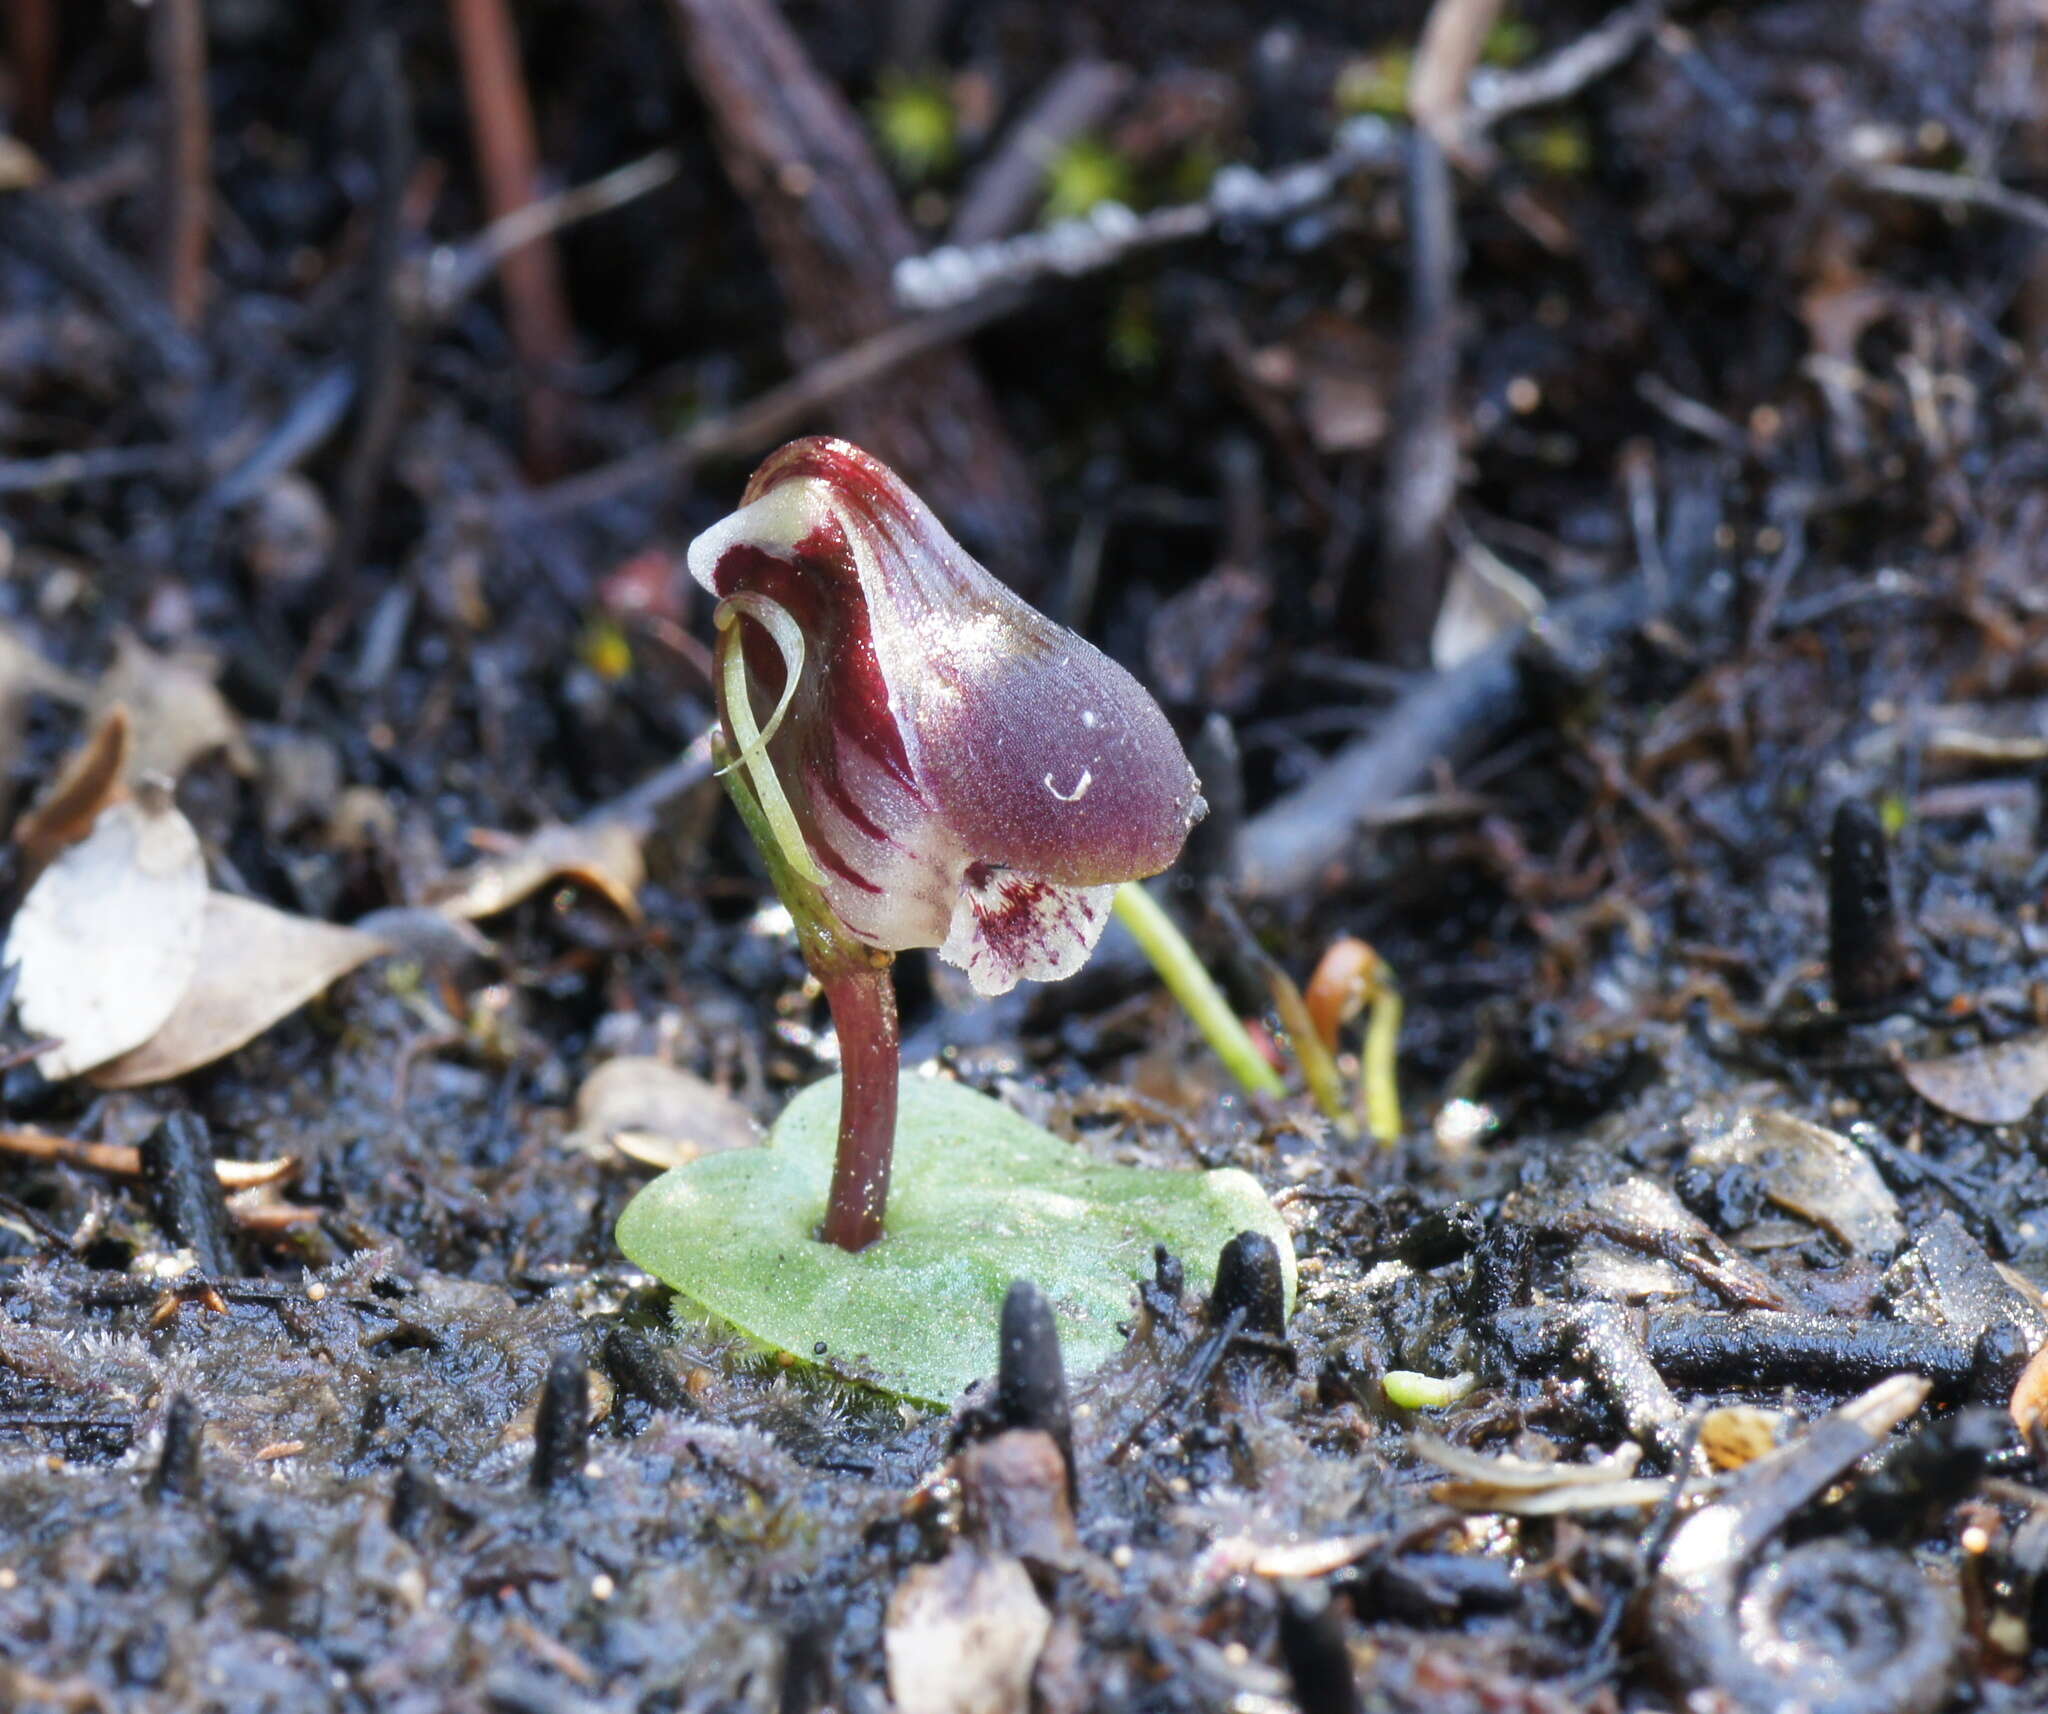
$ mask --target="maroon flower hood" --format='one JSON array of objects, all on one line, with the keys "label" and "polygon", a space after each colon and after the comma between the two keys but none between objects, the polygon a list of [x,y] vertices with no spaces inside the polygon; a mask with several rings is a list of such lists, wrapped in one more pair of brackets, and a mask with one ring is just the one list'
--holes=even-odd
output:
[{"label": "maroon flower hood", "polygon": [[[952,539],[925,505],[886,466],[844,441],[812,437],[783,447],[753,474],[738,510],[690,544],[689,570],[715,596],[771,601],[788,613],[805,640],[797,686],[767,748],[832,906],[856,937],[885,950],[934,945],[985,993],[1003,993],[1021,977],[1050,980],[1077,969],[1099,936],[1116,883],[1157,873],[1174,861],[1201,806],[1197,781],[1162,711],[1123,668],[1016,597]],[[743,636],[757,706],[773,706],[785,691],[785,653],[756,615]]]}]

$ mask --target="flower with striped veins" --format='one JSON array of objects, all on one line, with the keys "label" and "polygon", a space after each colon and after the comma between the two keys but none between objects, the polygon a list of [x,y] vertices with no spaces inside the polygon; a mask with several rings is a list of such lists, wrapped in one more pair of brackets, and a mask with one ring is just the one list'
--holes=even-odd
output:
[{"label": "flower with striped veins", "polygon": [[[1004,993],[1020,979],[1055,980],[1076,971],[1101,935],[1117,883],[1156,874],[1175,859],[1202,805],[1193,771],[1159,706],[1124,669],[1011,593],[955,541],[918,497],[884,465],[845,441],[812,437],[786,446],[757,469],[736,512],[698,537],[687,550],[690,573],[725,605],[721,630],[745,617],[745,675],[775,710],[753,741],[788,801],[783,841],[798,833],[824,900],[855,939],[885,952],[933,946],[986,996]],[[731,673],[721,679],[721,714],[734,747],[753,710],[740,708]]]},{"label": "flower with striped veins", "polygon": [[834,1016],[843,1070],[838,1150],[822,1238],[855,1251],[881,1236],[897,1104],[898,1044],[890,955],[909,948],[934,947],[985,995],[1073,973],[1100,939],[1118,885],[1167,868],[1203,807],[1194,773],[1161,709],[1125,670],[1014,595],[971,557],[894,473],[846,441],[813,437],[788,444],[754,472],[737,511],[699,536],[687,550],[691,575],[717,598],[717,680],[725,779],[761,849]]}]

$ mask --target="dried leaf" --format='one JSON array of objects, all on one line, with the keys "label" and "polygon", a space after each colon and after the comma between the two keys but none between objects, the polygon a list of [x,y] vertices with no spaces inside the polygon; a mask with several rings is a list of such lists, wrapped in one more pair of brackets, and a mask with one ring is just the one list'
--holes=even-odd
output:
[{"label": "dried leaf", "polygon": [[2025,1119],[2048,1088],[2048,1030],[1978,1047],[1939,1059],[1902,1062],[1901,1071],[1908,1085],[1927,1102],[1958,1118],[1979,1125],[2010,1125]]},{"label": "dried leaf", "polygon": [[1499,638],[1544,612],[1545,598],[1535,586],[1476,540],[1465,541],[1451,568],[1432,635],[1430,660],[1439,671],[1447,671],[1480,653]]},{"label": "dried leaf", "polygon": [[86,837],[103,810],[125,793],[133,742],[132,727],[126,706],[117,702],[105,709],[80,747],[73,752],[43,795],[24,814],[14,830],[27,877],[38,875],[62,850]]},{"label": "dried leaf", "polygon": [[23,1027],[35,1035],[59,1040],[38,1062],[45,1077],[67,1077],[101,1064],[149,1040],[173,1014],[199,966],[208,890],[199,839],[164,791],[145,788],[136,798],[112,805],[101,814],[88,837],[57,856],[32,887],[11,924],[3,959],[19,966],[18,1011]]},{"label": "dried leaf", "polygon": [[623,1056],[605,1062],[586,1078],[576,1097],[576,1128],[571,1140],[595,1151],[617,1150],[642,1163],[666,1170],[705,1154],[757,1145],[762,1139],[759,1127],[741,1104],[705,1080],[662,1059],[649,1056]]},{"label": "dried leaf", "polygon": [[1868,1156],[1850,1140],[1824,1127],[1778,1111],[1710,1104],[1687,1115],[1685,1123],[1694,1136],[1688,1156],[1689,1163],[1712,1171],[1739,1164],[1754,1170],[1770,1202],[1828,1231],[1856,1255],[1887,1261],[1905,1244],[1906,1228],[1896,1200]]},{"label": "dried leaf", "polygon": [[159,653],[125,631],[117,639],[114,661],[94,691],[93,706],[96,715],[119,703],[128,707],[136,737],[127,775],[131,783],[149,772],[176,780],[195,762],[215,750],[226,750],[238,773],[252,773],[255,762],[238,720],[216,688],[210,672],[193,660]]},{"label": "dried leaf", "polygon": [[598,891],[631,922],[640,920],[636,894],[646,875],[639,835],[621,819],[595,819],[579,824],[551,824],[453,877],[452,885],[433,901],[443,912],[465,919],[482,918],[513,907],[542,887],[561,878]]},{"label": "dried leaf", "polygon": [[939,1564],[913,1566],[890,1600],[884,1635],[890,1695],[899,1714],[1027,1714],[1032,1674],[1051,1627],[1051,1619],[1021,1561],[959,1544]]},{"label": "dried leaf", "polygon": [[198,972],[167,1022],[145,1042],[95,1071],[92,1080],[102,1088],[124,1088],[171,1079],[225,1056],[306,1003],[333,982],[388,949],[384,941],[357,930],[292,915],[244,898],[214,892],[206,897]]}]

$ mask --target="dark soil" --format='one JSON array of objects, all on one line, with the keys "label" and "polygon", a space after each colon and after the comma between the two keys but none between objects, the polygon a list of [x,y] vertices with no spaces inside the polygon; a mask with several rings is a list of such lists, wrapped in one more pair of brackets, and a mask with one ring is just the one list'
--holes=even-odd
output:
[{"label": "dark soil", "polygon": [[[901,971],[907,1054],[1024,1104],[1096,1154],[1249,1168],[1294,1226],[1304,1289],[1283,1344],[1218,1336],[1219,1309],[1154,1282],[1119,1370],[1074,1382],[1078,1541],[1032,1572],[1053,1622],[1033,1693],[1043,1709],[1345,1708],[1325,1644],[1376,1710],[1679,1709],[1688,1653],[1654,1617],[1676,1510],[1455,1511],[1410,1436],[1566,1464],[1630,1446],[1675,1495],[1711,1406],[1766,1406],[1784,1439],[1897,1368],[1935,1383],[1901,1440],[1921,1461],[1830,1487],[1782,1536],[1833,1545],[1770,1621],[1842,1669],[1802,1688],[1812,1714],[2042,1707],[2048,1481],[2003,1408],[2048,1326],[2044,1123],[1974,1124],[1914,1095],[1900,1065],[2040,1030],[2048,675],[2042,203],[2016,216],[1928,196],[1913,172],[2044,189],[2043,38],[2024,6],[1790,0],[1673,17],[1605,76],[1503,123],[1456,176],[1455,542],[1511,563],[1565,618],[1521,643],[1496,695],[1375,802],[1332,797],[1331,755],[1414,718],[1418,639],[1392,600],[1383,477],[1414,400],[1403,168],[1361,168],[1315,209],[1032,284],[965,345],[1032,503],[954,519],[996,567],[1149,680],[1189,738],[1227,719],[1242,768],[1202,750],[1217,817],[1171,900],[1249,1016],[1270,1005],[1247,937],[1300,981],[1339,935],[1369,940],[1401,979],[1403,1141],[1348,1141],[1312,1108],[1239,1096],[1134,952],[1112,940],[1076,980],[990,1004],[917,955]],[[27,1711],[886,1709],[885,1614],[908,1573],[986,1535],[955,1428],[686,1329],[610,1240],[645,1167],[569,1141],[574,1091],[607,1057],[656,1053],[731,1088],[763,1119],[831,1063],[828,1026],[736,822],[706,783],[663,804],[634,921],[567,880],[486,922],[490,952],[376,963],[215,1066],[130,1094],[7,1072],[6,1125],[124,1144],[196,1115],[222,1157],[299,1163],[233,1239],[231,1276],[182,1275],[146,1182],[0,1153],[0,1706]],[[783,433],[898,420],[901,373],[751,437],[725,415],[846,342],[801,324],[783,256],[656,0],[517,8],[543,163],[564,184],[673,147],[667,183],[558,237],[575,344],[550,370],[522,362],[496,286],[393,335],[393,278],[485,225],[459,74],[439,8],[220,3],[209,13],[212,223],[202,317],[181,330],[155,271],[163,84],[135,7],[63,7],[48,129],[38,130],[17,35],[8,98],[49,180],[0,194],[0,613],[10,640],[94,684],[122,634],[209,651],[256,762],[212,756],[178,782],[221,887],[334,922],[426,901],[490,831],[577,820],[656,773],[709,723],[708,616],[680,556]],[[1219,163],[1277,168],[1329,150],[1354,61],[1412,50],[1424,8],[902,4],[787,8],[816,72],[876,126],[906,74],[934,78],[961,120],[953,159],[894,181],[922,247],[1045,80],[1085,53],[1134,73],[1102,136],[1140,208],[1195,197]],[[1856,1012],[1829,973],[1829,836],[1844,801],[1870,805],[1892,839],[1912,985]],[[1279,889],[1239,886],[1231,842],[1296,791],[1339,831],[1336,859]],[[80,739],[78,708],[38,693],[2,738],[12,814]],[[551,487],[709,422],[709,450],[663,481]],[[1765,1643],[1713,1639],[1701,1707],[1774,1708],[1746,1674]],[[1925,1612],[1869,1591],[1903,1575],[1942,1593],[1935,1667],[1906,1672]],[[1404,1412],[1381,1389],[1391,1370],[1474,1379],[1449,1408]],[[1538,58],[1607,18],[1577,3],[1522,15]],[[1848,1140],[1769,1130],[1750,1153],[1718,1139],[1756,1113],[1813,1120]],[[936,499],[965,461],[932,445],[906,478]],[[537,445],[536,395],[554,397],[559,442]]]}]

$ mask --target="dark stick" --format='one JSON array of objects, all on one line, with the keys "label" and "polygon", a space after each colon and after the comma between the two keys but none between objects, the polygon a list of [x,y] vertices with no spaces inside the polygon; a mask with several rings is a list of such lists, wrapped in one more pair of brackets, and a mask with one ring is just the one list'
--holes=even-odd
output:
[{"label": "dark stick", "polygon": [[1457,458],[1454,400],[1458,364],[1455,300],[1459,240],[1450,164],[1441,142],[1424,126],[1409,137],[1407,204],[1410,242],[1409,305],[1403,364],[1393,416],[1395,426],[1387,456],[1380,555],[1370,606],[1372,632],[1384,657],[1400,665],[1426,665],[1448,565],[1447,524],[1456,493]]},{"label": "dark stick", "polygon": [[150,1497],[160,1501],[170,1499],[191,1500],[200,1497],[205,1417],[185,1394],[174,1394],[165,1412],[163,1444],[149,1486]]},{"label": "dark stick", "polygon": [[146,278],[103,238],[86,216],[46,191],[31,188],[0,195],[0,246],[17,251],[93,303],[123,334],[157,373],[178,380],[195,379],[207,366],[204,351],[169,312]]},{"label": "dark stick", "polygon": [[[449,0],[480,177],[490,217],[499,219],[533,202],[538,192],[538,154],[533,115],[521,67],[516,33],[504,0]],[[529,465],[543,474],[558,467],[563,449],[563,397],[547,379],[570,359],[573,330],[556,247],[545,235],[503,259],[500,277],[514,347],[527,374],[527,452]]]},{"label": "dark stick", "polygon": [[1003,1303],[1000,1322],[997,1409],[1006,1427],[1042,1430],[1050,1435],[1059,1447],[1066,1471],[1069,1504],[1079,1503],[1069,1399],[1058,1332],[1050,1302],[1034,1282],[1020,1279],[1012,1283]]},{"label": "dark stick", "polygon": [[9,0],[7,11],[9,57],[16,70],[17,95],[14,127],[24,142],[39,149],[48,141],[53,116],[57,38],[56,12],[51,0]]},{"label": "dark stick", "polygon": [[891,970],[886,963],[858,965],[821,978],[840,1046],[843,1078],[837,1149],[827,1211],[819,1236],[845,1250],[857,1253],[882,1235],[894,1141],[900,1067],[897,1010]]},{"label": "dark stick", "polygon": [[1269,1237],[1247,1230],[1228,1241],[1220,1252],[1214,1285],[1207,1309],[1211,1325],[1220,1325],[1234,1312],[1241,1313],[1243,1329],[1251,1335],[1284,1341],[1286,1316],[1284,1278],[1277,1248]]},{"label": "dark stick", "polygon": [[351,601],[375,499],[398,427],[407,382],[407,341],[400,299],[399,274],[404,236],[404,198],[416,151],[411,104],[393,31],[380,27],[369,40],[368,71],[374,99],[378,183],[374,225],[368,260],[369,287],[357,370],[362,379],[362,403],[356,433],[341,480],[331,581],[341,601]]},{"label": "dark stick", "polygon": [[[883,332],[899,319],[893,288],[894,265],[914,252],[916,239],[865,131],[840,89],[819,73],[800,39],[771,0],[670,0],[692,78],[704,100],[727,175],[745,201],[787,305],[786,332],[791,360],[801,367]],[[892,379],[844,399],[831,425],[899,471],[923,497],[1028,593],[1040,572],[1041,517],[1035,486],[1005,427],[990,391],[964,352],[934,350]]]},{"label": "dark stick", "polygon": [[215,1165],[210,1136],[204,1121],[190,1113],[173,1113],[140,1146],[140,1163],[151,1188],[159,1221],[172,1240],[192,1250],[201,1271],[211,1279],[231,1278],[239,1272],[235,1259],[228,1211]]},{"label": "dark stick", "polygon": [[1353,1668],[1345,1639],[1341,1615],[1326,1588],[1286,1589],[1282,1595],[1279,1618],[1280,1649],[1301,1714],[1357,1714],[1361,1706]]},{"label": "dark stick", "polygon": [[152,15],[151,50],[162,106],[158,252],[163,289],[173,315],[187,329],[197,322],[204,300],[211,196],[211,117],[206,88],[207,48],[202,0],[155,0]]},{"label": "dark stick", "polygon": [[898,324],[826,357],[730,413],[713,418],[658,445],[538,490],[530,498],[515,503],[525,512],[545,518],[596,506],[665,482],[680,481],[708,459],[757,453],[789,435],[808,417],[923,355],[960,340],[980,327],[1020,308],[1025,300],[1021,293],[1003,293]]},{"label": "dark stick", "polygon": [[[1392,707],[1374,733],[1340,750],[1315,775],[1246,823],[1239,842],[1240,892],[1249,899],[1286,897],[1314,887],[1326,871],[1342,865],[1355,848],[1358,830],[1384,805],[1422,785],[1440,760],[1455,764],[1471,759],[1523,714],[1526,697],[1517,657],[1528,632],[1515,632],[1448,672],[1430,676]],[[1567,638],[1569,652],[1601,652],[1653,611],[1645,586],[1634,582],[1590,593],[1553,608],[1542,622],[1546,633]]]},{"label": "dark stick", "polygon": [[587,1455],[589,1405],[587,1376],[581,1352],[566,1349],[553,1356],[544,1380],[536,1412],[533,1456],[529,1478],[530,1487],[545,1494],[579,1477]]},{"label": "dark stick", "polygon": [[649,1337],[640,1329],[621,1323],[611,1328],[604,1338],[601,1353],[605,1369],[621,1390],[656,1410],[681,1409],[688,1399],[677,1377]]},{"label": "dark stick", "polygon": [[1917,979],[1916,960],[1906,944],[1903,923],[1895,893],[1889,844],[1877,814],[1863,801],[1849,798],[1839,806],[1833,824],[1828,860],[1829,900],[1829,971],[1836,1002],[1845,1012],[1874,1008],[1913,988]]}]

